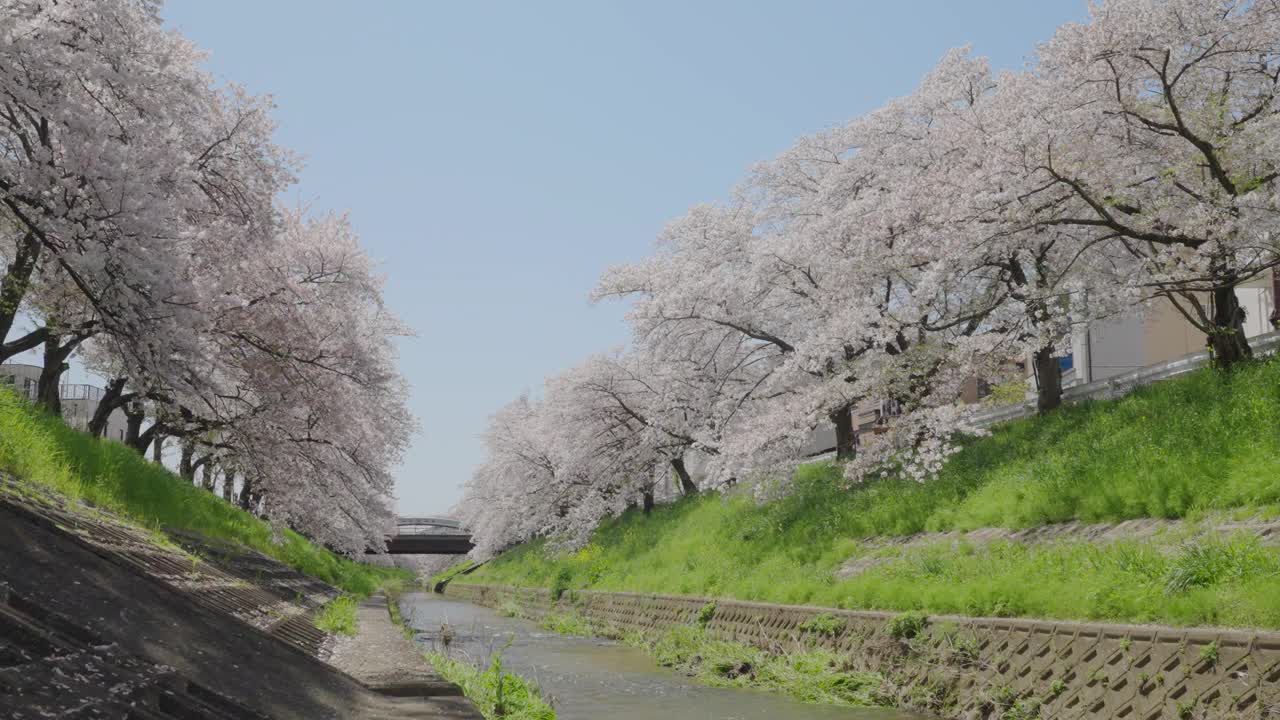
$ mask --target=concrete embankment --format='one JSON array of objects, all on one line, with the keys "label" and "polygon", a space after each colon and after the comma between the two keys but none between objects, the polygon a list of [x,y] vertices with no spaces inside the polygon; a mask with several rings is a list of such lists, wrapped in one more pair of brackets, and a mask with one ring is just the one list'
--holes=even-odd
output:
[{"label": "concrete embankment", "polygon": [[[91,717],[184,718],[275,718],[476,719],[481,715],[454,689],[434,685],[421,657],[412,656],[422,671],[386,692],[326,662],[335,642],[311,623],[314,611],[338,591],[252,551],[187,535],[174,537],[185,549],[123,523],[109,514],[75,505],[56,495],[43,495],[0,476],[0,705],[11,718]],[[361,653],[373,656],[391,632],[399,643],[406,643],[381,606],[383,619],[378,622],[376,599],[361,617],[362,629],[370,630]],[[394,662],[409,662],[409,657],[399,653]]]},{"label": "concrete embankment", "polygon": [[[512,602],[535,621],[553,612],[574,612],[602,627],[621,632],[661,633],[675,626],[700,623],[715,636],[779,652],[795,648],[822,646],[844,653],[857,668],[881,673],[902,706],[955,718],[1040,717],[1058,720],[1263,719],[1280,717],[1280,633],[942,616],[921,619],[911,616],[691,597],[580,591],[554,601],[548,590],[451,583],[445,589],[446,596],[493,607]],[[830,615],[828,622],[808,623],[818,615]]]}]

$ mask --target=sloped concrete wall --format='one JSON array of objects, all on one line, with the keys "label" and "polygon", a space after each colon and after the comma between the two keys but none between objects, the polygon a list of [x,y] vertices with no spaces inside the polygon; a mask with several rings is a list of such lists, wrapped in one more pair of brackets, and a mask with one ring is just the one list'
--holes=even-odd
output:
[{"label": "sloped concrete wall", "polygon": [[[894,638],[889,629],[897,615],[692,597],[582,591],[553,603],[549,591],[495,586],[450,584],[446,595],[489,606],[515,601],[528,616],[538,620],[552,611],[575,612],[612,631],[654,633],[679,625],[696,623],[709,604],[715,606],[704,627],[715,636],[776,651],[819,646],[848,654],[855,667],[880,672],[900,704],[954,718],[1049,718],[1066,720],[1257,719],[1280,718],[1280,633],[942,616],[931,616],[923,632],[911,639]],[[804,623],[824,612],[839,621],[843,628],[831,635],[804,630]]]}]

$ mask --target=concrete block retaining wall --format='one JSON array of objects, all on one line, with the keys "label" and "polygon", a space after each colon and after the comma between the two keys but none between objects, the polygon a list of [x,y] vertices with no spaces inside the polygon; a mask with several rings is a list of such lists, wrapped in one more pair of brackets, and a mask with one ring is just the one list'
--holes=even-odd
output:
[{"label": "concrete block retaining wall", "polygon": [[[1280,633],[941,616],[930,617],[923,633],[911,640],[893,639],[889,630],[895,614],[852,611],[681,596],[581,591],[554,602],[547,590],[477,585],[449,584],[446,595],[492,607],[513,601],[535,621],[554,611],[573,612],[611,630],[659,633],[674,626],[696,623],[709,603],[715,606],[704,626],[714,636],[775,651],[820,646],[848,654],[855,667],[882,673],[899,704],[953,718],[1052,718],[1056,720],[1280,719]],[[824,612],[843,622],[843,628],[832,635],[804,630],[803,623]]]}]

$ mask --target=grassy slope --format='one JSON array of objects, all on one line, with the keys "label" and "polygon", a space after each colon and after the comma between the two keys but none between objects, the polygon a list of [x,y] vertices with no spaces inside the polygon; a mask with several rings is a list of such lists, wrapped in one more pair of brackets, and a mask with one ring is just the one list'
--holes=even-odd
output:
[{"label": "grassy slope", "polygon": [[299,534],[285,530],[279,543],[268,524],[181,479],[123,445],[72,430],[59,419],[34,410],[8,389],[0,389],[0,467],[22,481],[45,487],[113,511],[147,528],[171,527],[195,531],[255,548],[296,568],[360,596],[372,592],[389,580],[409,580],[409,573],[355,563],[310,543]]},{"label": "grassy slope", "polygon": [[[1228,376],[1206,371],[1138,391],[1122,399],[1065,408],[1049,416],[1009,423],[989,437],[969,441],[935,480],[922,484],[889,477],[845,489],[836,468],[821,463],[799,469],[790,495],[762,506],[741,495],[708,495],[661,508],[647,518],[634,512],[602,525],[587,548],[567,555],[548,554],[542,541],[516,548],[457,582],[695,594],[831,606],[977,614],[1280,627],[1280,553],[1242,538],[1220,543],[1179,543],[1177,538],[1099,548],[1072,542],[1034,548],[1004,542],[980,548],[933,547],[909,551],[868,549],[859,538],[937,530],[1032,526],[1076,518],[1097,522],[1146,517],[1198,519],[1208,513],[1273,514],[1280,508],[1280,360],[1248,366]],[[883,564],[850,580],[834,581],[833,572],[844,559],[870,553],[884,556]]]}]

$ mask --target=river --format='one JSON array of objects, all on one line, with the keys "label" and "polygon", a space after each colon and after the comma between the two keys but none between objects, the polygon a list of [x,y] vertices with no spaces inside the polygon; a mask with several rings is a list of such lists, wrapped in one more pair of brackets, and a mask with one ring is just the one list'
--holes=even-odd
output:
[{"label": "river", "polygon": [[667,669],[657,666],[645,652],[618,642],[589,637],[567,636],[547,631],[527,620],[503,617],[488,608],[419,592],[401,596],[401,611],[417,634],[416,639],[425,649],[436,649],[440,627],[447,624],[454,635],[449,647],[452,654],[483,660],[500,650],[504,665],[514,672],[535,681],[552,700],[559,720],[922,720],[919,716],[889,709],[836,707],[805,704],[777,694],[747,689],[715,688],[697,685]]}]

